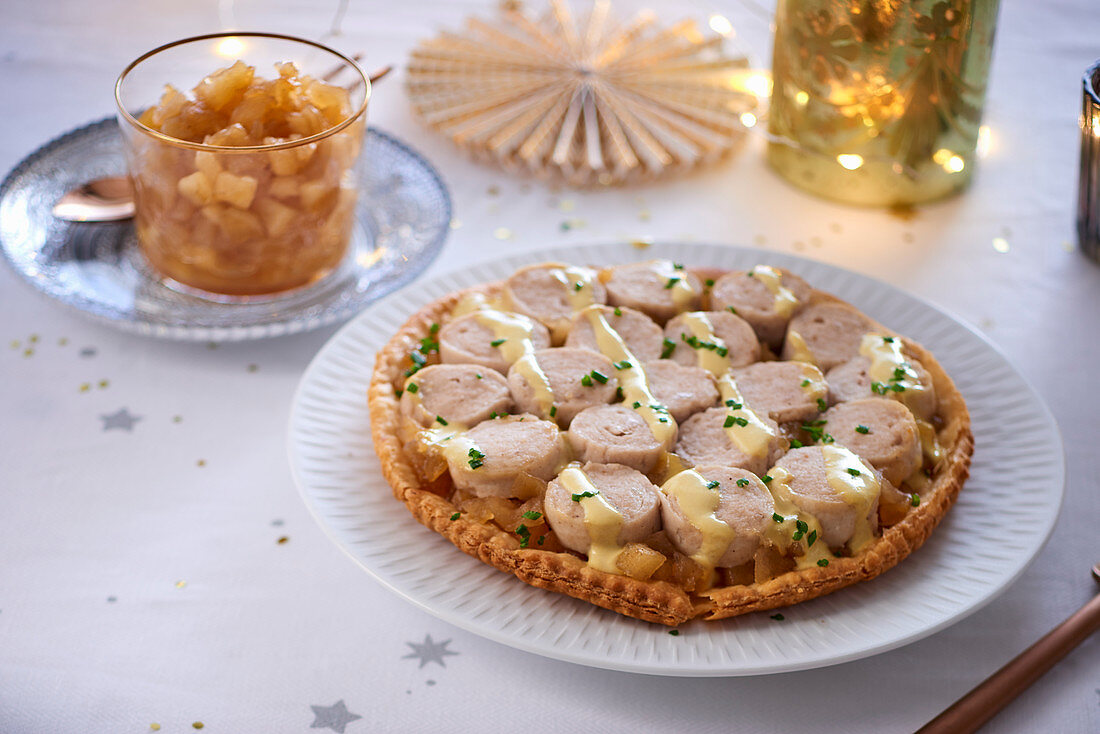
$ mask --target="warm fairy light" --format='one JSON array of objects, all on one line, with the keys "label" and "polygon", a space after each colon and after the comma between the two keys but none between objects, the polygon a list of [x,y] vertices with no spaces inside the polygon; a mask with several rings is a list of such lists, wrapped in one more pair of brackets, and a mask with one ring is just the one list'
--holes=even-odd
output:
[{"label": "warm fairy light", "polygon": [[795,102],[800,106],[804,106],[808,103],[809,99],[809,95],[806,91],[800,90],[795,94]]},{"label": "warm fairy light", "polygon": [[949,158],[953,155],[953,152],[947,149],[941,148],[934,153],[932,157],[934,162],[939,165],[944,166]]},{"label": "warm fairy light", "polygon": [[238,58],[244,50],[245,46],[243,42],[238,37],[227,37],[218,43],[216,50],[217,54],[225,58]]},{"label": "warm fairy light", "polygon": [[710,16],[708,22],[711,29],[718,34],[725,36],[734,36],[734,29],[732,23],[725,17],[721,15],[715,14]]},{"label": "warm fairy light", "polygon": [[991,144],[991,131],[989,125],[980,125],[975,148],[975,153],[978,158],[983,158],[990,152]]},{"label": "warm fairy light", "polygon": [[755,70],[744,70],[735,72],[730,75],[728,84],[733,89],[746,92],[758,97],[765,97],[770,96],[772,88],[772,81],[770,75],[767,71]]},{"label": "warm fairy light", "polygon": [[946,171],[953,173],[961,172],[965,166],[965,162],[963,158],[957,155],[952,155],[943,166]]},{"label": "warm fairy light", "polygon": [[855,170],[859,168],[863,165],[864,161],[863,157],[857,154],[840,154],[836,156],[837,162],[843,167],[848,170]]},{"label": "warm fairy light", "polygon": [[755,115],[749,112],[745,112],[740,115],[740,120],[743,126],[747,128],[751,128],[757,123],[757,119]]},{"label": "warm fairy light", "polygon": [[1009,252],[1010,246],[1006,238],[1002,237],[993,237],[993,247],[996,252],[1004,254]]}]

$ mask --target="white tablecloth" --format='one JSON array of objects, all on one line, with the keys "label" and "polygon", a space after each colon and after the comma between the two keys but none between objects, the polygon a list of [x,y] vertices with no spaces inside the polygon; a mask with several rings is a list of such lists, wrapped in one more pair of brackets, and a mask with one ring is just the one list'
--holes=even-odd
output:
[{"label": "white tablecloth", "polygon": [[[549,189],[473,163],[411,118],[398,77],[378,85],[370,121],[410,142],[436,163],[451,187],[458,226],[429,274],[471,267],[481,260],[551,244],[639,237],[754,244],[781,252],[792,251],[864,272],[928,299],[980,327],[1035,385],[1061,423],[1069,468],[1065,505],[1053,538],[1018,582],[979,613],[931,637],[890,653],[825,669],[755,678],[683,679],[615,673],[548,660],[481,639],[420,611],[381,587],[338,550],[308,515],[288,471],[284,437],[292,392],[307,362],[336,329],[254,343],[207,346],[140,339],[99,325],[44,299],[0,268],[0,732],[146,732],[157,722],[163,731],[258,732],[553,731],[911,732],[1090,598],[1100,508],[1096,365],[1100,364],[1100,268],[1072,250],[1080,73],[1100,52],[1100,23],[1090,0],[1054,3],[1006,2],[1001,12],[987,110],[993,146],[968,194],[920,210],[912,220],[825,203],[790,188],[765,168],[760,140],[728,163],[680,180],[636,189],[583,194]],[[337,5],[282,2],[6,2],[0,6],[0,87],[5,101],[0,169],[8,169],[49,137],[112,113],[111,84],[125,62],[162,42],[232,24],[318,37],[327,30]],[[988,725],[989,732],[1100,731],[1100,648],[1093,638]],[[490,4],[439,2],[351,2],[335,46],[367,52],[366,67],[402,62],[414,42]],[[758,52],[767,49],[767,23],[735,0],[686,5],[682,12],[724,11]],[[509,241],[493,237],[501,226],[515,233]]]}]

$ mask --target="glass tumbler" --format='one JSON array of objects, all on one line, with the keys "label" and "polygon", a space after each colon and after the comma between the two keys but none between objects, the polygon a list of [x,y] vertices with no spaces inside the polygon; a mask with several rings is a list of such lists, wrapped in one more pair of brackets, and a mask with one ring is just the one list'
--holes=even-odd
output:
[{"label": "glass tumbler", "polygon": [[221,33],[179,40],[142,55],[123,70],[114,89],[135,202],[135,227],[140,250],[170,288],[228,302],[279,293],[309,285],[336,269],[347,253],[353,229],[359,185],[357,167],[365,131],[370,82],[358,65],[343,54],[308,40],[267,33]]}]

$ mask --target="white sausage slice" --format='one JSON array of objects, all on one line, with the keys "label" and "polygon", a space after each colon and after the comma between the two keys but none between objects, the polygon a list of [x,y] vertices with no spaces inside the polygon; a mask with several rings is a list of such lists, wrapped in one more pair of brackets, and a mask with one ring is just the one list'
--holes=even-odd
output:
[{"label": "white sausage slice", "polygon": [[519,409],[556,422],[565,429],[581,410],[595,405],[606,404],[615,399],[618,385],[615,369],[606,357],[590,350],[570,347],[542,349],[516,362],[508,372],[508,384],[515,402]]},{"label": "white sausage slice", "polygon": [[443,448],[452,480],[457,488],[468,491],[479,497],[515,497],[514,482],[523,472],[546,481],[554,477],[566,462],[566,445],[556,425],[529,415],[514,415],[481,422],[464,433],[438,443]]},{"label": "white sausage slice", "polygon": [[698,309],[701,302],[702,284],[698,277],[668,260],[655,260],[609,268],[600,275],[608,291],[608,301],[611,305],[632,308],[645,313],[662,325],[678,313]]},{"label": "white sausage slice", "polygon": [[518,314],[506,314],[496,311],[476,311],[453,320],[442,327],[438,337],[441,361],[445,363],[466,363],[480,365],[505,373],[518,356],[523,353],[522,340],[529,339],[531,349],[542,349],[550,346],[550,336],[546,327],[538,322]]},{"label": "white sausage slice", "polygon": [[676,316],[665,325],[664,336],[673,347],[671,358],[682,365],[704,367],[716,374],[723,373],[731,367],[742,367],[753,363],[760,359],[760,344],[752,327],[748,322],[728,311],[687,312]]},{"label": "white sausage slice", "polygon": [[715,407],[694,415],[680,426],[678,440],[674,452],[694,465],[717,465],[742,468],[760,475],[784,451],[784,442],[778,435],[778,427],[775,422],[765,416],[760,416],[761,421],[771,429],[772,433],[762,445],[765,450],[759,453],[749,452],[732,438],[728,429],[737,430],[734,425],[727,426],[731,415],[730,410],[724,407]]},{"label": "white sausage slice", "polygon": [[651,471],[661,457],[665,448],[654,436],[646,421],[635,411],[621,404],[589,407],[578,413],[569,426],[568,439],[576,458],[584,462],[609,463],[621,464],[645,473]]},{"label": "white sausage slice", "polygon": [[865,334],[878,328],[869,318],[853,307],[843,303],[829,302],[819,302],[809,306],[792,318],[783,344],[782,359],[798,359],[814,363],[824,372],[859,355],[862,339]]},{"label": "white sausage slice", "polygon": [[600,304],[605,303],[607,298],[606,289],[599,281],[594,270],[560,263],[544,263],[521,268],[505,281],[503,293],[505,303],[513,310],[538,320],[550,329],[555,344],[561,344],[565,337],[574,313],[593,303]]},{"label": "white sausage slice", "polygon": [[[660,492],[642,473],[623,465],[588,463],[580,467],[568,467],[563,474],[579,471],[611,509],[621,517],[621,524],[604,545],[622,546],[629,542],[639,542],[660,529]],[[565,547],[588,556],[593,547],[593,522],[586,523],[585,503],[598,499],[583,497],[573,500],[575,486],[569,486],[569,476],[560,476],[549,483],[544,499],[544,510],[548,524]]]},{"label": "white sausage slice", "polygon": [[692,415],[715,405],[719,397],[714,378],[710,373],[699,367],[687,367],[670,360],[658,360],[645,363],[644,368],[649,388],[658,403],[665,406],[677,423],[682,423]]},{"label": "white sausage slice", "polygon": [[715,310],[727,310],[732,307],[735,313],[751,325],[760,341],[777,350],[781,345],[787,325],[792,315],[805,305],[812,293],[812,289],[803,279],[784,269],[758,266],[748,271],[735,271],[728,273],[717,280],[711,290],[711,308]]},{"label": "white sausage slice", "polygon": [[[783,484],[790,500],[801,510],[815,517],[822,530],[822,538],[834,552],[854,540],[858,530],[864,542],[868,540],[878,527],[878,493],[862,498],[843,495],[836,487],[857,478],[849,475],[845,466],[851,466],[860,473],[859,479],[873,478],[877,483],[879,476],[869,465],[841,447],[829,445],[804,447],[791,450],[774,465],[790,474]],[[770,488],[773,494],[781,489],[773,477]],[[836,459],[849,459],[846,465]],[[779,473],[769,469],[769,475]]]},{"label": "white sausage slice", "polygon": [[402,413],[427,429],[437,423],[436,417],[441,416],[450,423],[472,426],[489,418],[494,413],[503,415],[509,412],[513,403],[507,382],[498,372],[473,365],[463,364],[439,364],[424,367],[406,381],[400,404]]},{"label": "white sausage slice", "polygon": [[[774,501],[763,482],[754,474],[746,470],[723,466],[695,466],[692,477],[688,471],[675,476],[662,486],[662,519],[665,532],[675,547],[684,554],[714,567],[736,567],[751,560],[759,546],[764,531],[773,520]],[[727,531],[715,524],[715,520],[725,525]],[[707,491],[715,494],[708,502]],[[717,554],[723,544],[726,549]]]},{"label": "white sausage slice", "polygon": [[[643,313],[627,307],[599,307],[599,311],[609,326],[617,332],[629,351],[642,362],[657,359],[661,356],[663,346],[663,334],[661,329],[653,320]],[[572,320],[569,334],[565,341],[565,346],[589,349],[593,351],[600,351],[590,317],[586,314],[579,314]]]},{"label": "white sausage slice", "polygon": [[937,400],[932,377],[919,361],[908,357],[907,364],[916,374],[923,390],[909,390],[899,393],[880,387],[880,393],[875,393],[872,389],[873,380],[870,373],[871,359],[865,356],[858,356],[829,370],[825,377],[829,387],[829,402],[838,403],[872,397],[886,397],[899,400],[909,407],[916,416],[927,419],[936,414]]},{"label": "white sausage slice", "polygon": [[908,409],[896,401],[871,398],[865,398],[839,404],[829,409],[822,417],[826,421],[825,428],[837,443],[848,448],[881,472],[884,478],[894,485],[899,485],[922,465],[922,449],[916,421]]},{"label": "white sausage slice", "polygon": [[760,362],[733,371],[734,378],[746,401],[755,410],[769,416],[778,423],[811,419],[824,409],[824,401],[828,393],[825,381],[820,371],[812,365],[800,362]]}]

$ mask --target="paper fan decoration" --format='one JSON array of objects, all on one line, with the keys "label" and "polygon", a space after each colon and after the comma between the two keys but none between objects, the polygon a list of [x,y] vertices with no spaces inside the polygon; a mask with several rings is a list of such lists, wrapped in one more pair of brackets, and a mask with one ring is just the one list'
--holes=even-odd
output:
[{"label": "paper fan decoration", "polygon": [[686,169],[720,158],[744,136],[741,116],[756,107],[757,98],[744,87],[746,58],[722,55],[722,36],[704,34],[691,19],[661,28],[653,14],[645,11],[625,22],[615,21],[609,2],[597,0],[585,16],[575,18],[566,2],[553,0],[540,18],[526,13],[519,3],[505,4],[496,22],[470,18],[463,33],[444,32],[413,50],[407,71],[407,89],[414,109],[427,123],[476,155],[578,186],[609,185],[644,180]]}]

